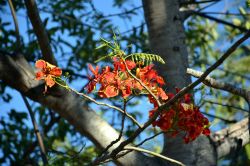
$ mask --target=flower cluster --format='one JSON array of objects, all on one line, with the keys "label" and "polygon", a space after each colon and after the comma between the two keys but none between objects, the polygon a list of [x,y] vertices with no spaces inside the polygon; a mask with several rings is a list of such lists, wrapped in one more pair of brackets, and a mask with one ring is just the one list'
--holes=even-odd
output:
[{"label": "flower cluster", "polygon": [[132,77],[128,71],[134,70],[137,78],[141,80],[141,82],[151,90],[155,95],[159,97],[159,99],[165,100],[168,98],[167,96],[160,86],[164,84],[164,81],[162,77],[158,76],[157,72],[153,68],[152,70],[152,65],[144,67],[140,67],[136,68],[136,63],[132,61],[128,60],[124,60],[120,58],[114,58],[113,69],[108,66],[102,69],[102,73],[99,73],[99,68],[97,65],[95,68],[91,65],[89,65],[89,69],[93,74],[93,76],[89,76],[90,81],[87,86],[88,93],[92,92],[95,88],[98,82],[101,86],[98,92],[99,97],[107,98],[114,97],[121,94],[123,98],[127,98],[132,94],[138,94],[141,92],[146,92],[144,88],[136,79]]},{"label": "flower cluster", "polygon": [[[153,104],[154,108],[149,112],[150,119],[159,108],[158,101],[162,104],[175,95],[173,94],[167,94],[163,91],[162,87],[165,83],[162,77],[157,74],[156,70],[153,69],[153,65],[149,65],[144,67],[137,66],[135,62],[128,60],[124,60],[120,58],[114,58],[113,69],[106,65],[99,74],[99,67],[94,68],[91,64],[89,68],[93,75],[89,77],[90,81],[87,86],[88,93],[92,92],[95,88],[97,83],[101,85],[98,91],[98,95],[104,98],[108,98],[117,96],[121,94],[123,98],[126,98],[133,94],[137,95],[141,93],[143,94],[147,93],[149,102]],[[199,109],[192,104],[191,94],[186,94],[183,98],[178,100],[171,108],[167,110],[163,110],[157,119],[151,124],[158,127],[164,131],[168,131],[175,135],[183,131],[185,134],[183,138],[186,143],[194,140],[201,134],[208,135],[210,134],[209,125],[208,119],[203,116],[200,112]],[[134,73],[135,76],[153,93],[156,98],[151,94],[147,92],[145,88],[133,77],[131,75],[129,71]]]},{"label": "flower cluster", "polygon": [[55,85],[55,78],[60,77],[62,74],[62,70],[60,68],[53,65],[43,60],[38,60],[37,62],[36,60],[35,67],[39,69],[39,70],[36,74],[36,80],[45,80],[45,90],[44,92],[48,91],[47,90],[47,86],[51,87]]},{"label": "flower cluster", "polygon": [[[163,104],[173,97],[175,94],[166,94],[162,88],[165,83],[162,77],[158,75],[157,71],[153,69],[153,65],[141,66],[130,60],[126,60],[122,57],[113,57],[113,68],[106,66],[100,71],[99,66],[94,67],[89,64],[89,69],[92,73],[89,77],[89,82],[86,87],[88,93],[92,92],[99,83],[98,95],[103,98],[109,98],[121,95],[125,99],[132,95],[147,94],[149,102],[153,104],[154,108],[149,113],[149,117],[151,118],[159,108],[159,104]],[[185,133],[183,140],[187,143],[196,139],[200,134],[209,135],[210,133],[208,119],[201,114],[198,108],[192,104],[191,94],[187,94],[182,98],[180,99],[167,110],[162,110],[160,114],[152,124],[155,128],[155,125],[164,131],[170,132],[173,136],[179,133]],[[47,90],[47,86],[52,87],[56,83],[64,87],[63,85],[56,81],[62,74],[62,70],[59,68],[43,60],[38,60],[35,65],[39,70],[36,74],[36,80],[45,80],[45,93]]]},{"label": "flower cluster", "polygon": [[[180,99],[168,110],[163,110],[157,120],[153,122],[153,126],[157,126],[161,128],[161,130],[165,131],[169,131],[172,133],[172,137],[181,132],[184,132],[185,134],[183,138],[185,142],[185,143],[189,143],[191,141],[195,140],[200,134],[209,135],[210,133],[209,126],[209,122],[207,118],[202,115],[198,108],[199,107],[194,106],[191,101],[191,94],[185,94],[183,98],[184,99]],[[154,109],[149,112],[149,117],[152,117],[157,110],[158,106],[155,101],[150,98],[150,101],[154,103]],[[168,94],[169,98],[173,98],[174,94]]]}]

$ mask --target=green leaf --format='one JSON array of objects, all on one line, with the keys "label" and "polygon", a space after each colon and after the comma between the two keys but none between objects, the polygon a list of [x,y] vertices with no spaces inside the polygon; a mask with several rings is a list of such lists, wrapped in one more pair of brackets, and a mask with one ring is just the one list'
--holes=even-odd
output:
[{"label": "green leaf", "polygon": [[107,46],[107,45],[108,44],[104,43],[102,44],[94,49],[97,49],[95,50],[100,49]]},{"label": "green leaf", "polygon": [[128,55],[125,58],[125,59],[130,58],[134,61],[136,62],[143,61],[141,62],[146,62],[146,64],[148,64],[154,61],[161,62],[159,63],[165,64],[164,60],[158,55],[153,54],[141,53],[136,53]]}]

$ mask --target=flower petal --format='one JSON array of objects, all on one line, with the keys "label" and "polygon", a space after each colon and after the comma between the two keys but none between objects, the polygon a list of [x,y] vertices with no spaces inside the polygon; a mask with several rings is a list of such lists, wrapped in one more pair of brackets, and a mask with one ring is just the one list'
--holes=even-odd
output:
[{"label": "flower petal", "polygon": [[107,98],[113,97],[117,96],[119,92],[117,88],[114,86],[107,86],[104,91],[105,94]]},{"label": "flower petal", "polygon": [[45,61],[43,60],[37,60],[35,64],[35,67],[41,69],[46,68],[47,65]]},{"label": "flower petal", "polygon": [[54,86],[55,82],[53,79],[54,78],[50,75],[45,78],[46,85],[50,87]]},{"label": "flower petal", "polygon": [[56,77],[60,77],[62,75],[62,71],[59,67],[55,67],[51,69],[50,74],[56,76]]},{"label": "flower petal", "polygon": [[41,72],[37,72],[36,74],[36,78],[34,79],[39,80],[44,79],[42,78],[46,75],[44,73],[40,71]]}]

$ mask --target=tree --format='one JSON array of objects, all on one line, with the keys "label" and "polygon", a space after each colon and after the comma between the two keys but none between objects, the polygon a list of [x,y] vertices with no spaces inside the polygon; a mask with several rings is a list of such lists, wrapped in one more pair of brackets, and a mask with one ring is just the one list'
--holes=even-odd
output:
[{"label": "tree", "polygon": [[[45,149],[52,154],[49,163],[58,164],[67,163],[78,164],[89,163],[115,140],[123,134],[121,139],[108,149],[108,155],[97,157],[94,163],[98,163],[104,158],[111,157],[115,163],[122,165],[172,165],[174,161],[168,161],[155,157],[149,157],[143,154],[149,152],[136,149],[132,144],[139,134],[152,123],[138,129],[135,123],[128,120],[124,134],[115,129],[116,125],[111,125],[97,114],[98,107],[91,107],[90,103],[67,89],[56,86],[49,89],[45,96],[43,93],[44,85],[34,79],[35,74],[31,64],[40,57],[54,65],[65,66],[62,71],[70,73],[69,83],[73,83],[79,78],[86,79],[87,75],[82,75],[79,71],[86,73],[86,63],[95,61],[108,50],[94,50],[100,43],[95,34],[96,31],[108,38],[112,38],[112,22],[110,17],[117,16],[126,19],[132,19],[137,15],[136,11],[143,8],[148,32],[147,37],[144,23],[128,32],[128,35],[121,33],[122,45],[134,44],[128,48],[128,54],[135,52],[150,52],[160,55],[167,65],[157,65],[159,73],[167,80],[167,92],[175,92],[175,87],[184,88],[176,97],[183,95],[189,90],[194,90],[201,102],[195,101],[204,109],[208,110],[206,114],[216,113],[215,118],[219,119],[225,123],[227,128],[217,132],[209,137],[202,136],[188,144],[184,144],[181,136],[172,138],[165,134],[162,155],[181,162],[187,165],[216,165],[218,159],[231,154],[232,158],[231,165],[247,164],[243,160],[249,152],[246,145],[244,154],[240,154],[240,149],[249,142],[248,120],[242,118],[247,115],[250,98],[250,94],[244,87],[248,85],[248,60],[249,46],[242,44],[249,36],[248,7],[244,1],[236,2],[240,5],[238,9],[239,13],[233,13],[236,9],[226,9],[227,12],[218,13],[214,12],[207,12],[207,7],[221,2],[217,1],[199,1],[185,0],[181,1],[163,0],[152,1],[144,0],[143,5],[117,14],[104,15],[97,9],[92,1],[83,2],[79,1],[70,2],[61,0],[51,2],[39,1],[39,10],[34,0],[25,0],[25,3],[9,0],[8,3],[4,1],[1,8],[3,14],[8,6],[14,5],[11,11],[16,24],[16,29],[10,28],[8,23],[1,16],[1,41],[0,62],[1,94],[6,103],[12,96],[5,91],[5,87],[12,87],[21,93],[30,112],[37,110],[36,117],[38,117],[44,139],[40,142],[35,140],[33,129],[27,126],[24,121],[28,118],[28,113],[12,110],[8,114],[9,120],[1,119],[3,138],[0,139],[3,155],[0,162],[12,164],[24,163],[38,164],[37,160],[42,154],[46,153],[41,142],[45,142]],[[15,13],[26,11],[32,28],[27,30],[28,38],[19,34],[20,27],[17,23],[22,21],[15,18]],[[62,144],[74,140],[82,140],[82,136],[86,136],[95,146],[87,142],[85,147],[81,148]],[[226,94],[210,89],[210,93],[204,86],[194,87],[202,82],[209,87],[230,92]],[[116,154],[124,148],[133,151],[120,158],[116,158]],[[115,0],[113,4],[121,10],[127,2]],[[26,97],[40,104],[30,106]],[[220,50],[217,45],[223,43],[228,50]],[[213,71],[215,72],[214,79],[206,76]],[[221,18],[212,16],[212,14],[226,14]],[[200,78],[191,84],[191,76]],[[42,20],[39,11],[47,13]],[[242,120],[236,123],[234,118],[240,116]],[[60,58],[65,58],[67,62],[59,63]],[[111,103],[120,106],[119,102],[110,100]],[[39,143],[42,153],[38,151],[37,141]],[[223,63],[219,71],[214,69]],[[226,117],[219,118],[221,111]],[[115,123],[124,118],[124,113]],[[233,42],[222,42],[224,38]],[[192,69],[203,70],[203,74]],[[231,80],[232,84],[221,82]],[[242,88],[234,86],[240,83]],[[132,112],[135,118],[137,112]],[[47,159],[42,155],[45,163]],[[187,25],[184,29],[184,20]],[[17,147],[19,143],[24,146]],[[114,111],[114,115],[120,114]],[[189,66],[193,68],[186,70]],[[36,134],[38,129],[34,128]],[[76,134],[77,130],[81,135]],[[152,134],[152,130],[147,130]],[[81,145],[80,141],[76,145]]]}]

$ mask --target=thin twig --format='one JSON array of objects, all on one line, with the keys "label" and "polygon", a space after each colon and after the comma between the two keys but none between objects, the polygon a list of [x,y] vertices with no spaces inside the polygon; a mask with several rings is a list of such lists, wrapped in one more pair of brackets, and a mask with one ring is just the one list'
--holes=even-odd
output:
[{"label": "thin twig", "polygon": [[110,14],[102,16],[101,17],[101,18],[105,18],[110,17],[119,16],[126,15],[132,13],[137,10],[142,8],[142,6],[137,6],[139,7],[135,7],[129,10],[126,10],[123,12]]},{"label": "thin twig", "polygon": [[10,8],[14,23],[15,27],[16,38],[17,42],[17,46],[16,49],[18,53],[21,47],[21,41],[19,29],[18,22],[16,15],[16,14],[13,4],[11,0],[8,0],[8,1]]},{"label": "thin twig", "polygon": [[[52,118],[54,117],[52,117],[49,123],[44,128],[43,133],[46,137],[46,135],[54,125],[55,124],[62,118],[59,116],[57,117]],[[24,151],[23,155],[23,159],[26,160],[29,155],[29,154],[33,152],[38,143],[38,141],[34,141],[34,142],[29,145],[31,146],[26,147],[26,149]]]},{"label": "thin twig", "polygon": [[126,111],[126,105],[127,103],[124,98],[124,103],[123,107],[124,107],[123,109],[124,113],[122,117],[121,128],[121,130],[120,130],[118,138],[110,143],[100,154],[98,157],[100,157],[108,151],[112,146],[118,142],[119,142],[122,137],[123,132],[125,123],[125,119],[126,115],[125,117],[126,113],[125,115]]},{"label": "thin twig", "polygon": [[203,100],[204,102],[208,102],[209,103],[223,106],[228,107],[239,110],[249,113],[250,112],[246,109],[243,109],[243,108],[232,105],[225,104],[213,101],[207,100]]},{"label": "thin twig", "polygon": [[129,114],[125,111],[122,110],[122,109],[115,106],[110,105],[106,103],[99,102],[94,99],[83,93],[81,93],[73,89],[69,89],[71,90],[77,94],[85,98],[98,105],[100,105],[108,107],[116,110],[124,114],[129,118],[140,128],[143,126],[133,117],[133,116]]},{"label": "thin twig", "polygon": [[47,157],[46,156],[46,152],[42,137],[35,119],[31,106],[30,106],[28,101],[24,95],[22,94],[21,94],[25,104],[28,110],[29,114],[31,118],[34,129],[34,132],[37,138],[37,140],[39,144],[42,160],[44,165],[47,165],[48,163]]},{"label": "thin twig", "polygon": [[203,114],[210,117],[221,120],[227,123],[235,123],[238,121],[236,120],[229,120],[222,117],[217,117],[219,116],[214,115],[204,112],[201,113]]},{"label": "thin twig", "polygon": [[132,27],[132,28],[122,32],[119,34],[123,35],[134,30],[135,29],[137,29],[141,27],[146,26],[146,23],[144,22],[143,21],[140,25]]},{"label": "thin twig", "polygon": [[227,15],[240,16],[246,16],[250,15],[250,13],[240,14],[242,13],[237,13],[223,12],[211,12],[208,11],[204,12],[201,13],[208,14],[223,15]]},{"label": "thin twig", "polygon": [[203,7],[198,10],[199,12],[208,8],[216,4],[222,0],[213,0],[215,1]]},{"label": "thin twig", "polygon": [[249,31],[244,27],[240,26],[234,24],[218,18],[210,16],[204,13],[198,12],[194,12],[194,14],[198,15],[198,16],[206,18],[222,24],[227,25],[231,27],[239,30],[243,32]]},{"label": "thin twig", "polygon": [[167,132],[161,131],[161,132],[157,133],[152,136],[145,139],[139,143],[135,145],[135,147],[139,147],[140,146],[146,142],[158,136],[159,135],[160,135]]},{"label": "thin twig", "polygon": [[162,155],[158,153],[157,153],[141,148],[128,146],[128,147],[123,148],[126,150],[133,150],[146,153],[154,156],[158,157],[167,161],[169,161],[173,163],[177,164],[181,166],[185,166],[184,164],[179,161],[173,159]]},{"label": "thin twig", "polygon": [[220,0],[205,0],[201,1],[185,1],[180,3],[181,5],[185,5],[198,4],[206,3],[217,2],[222,1]]}]

